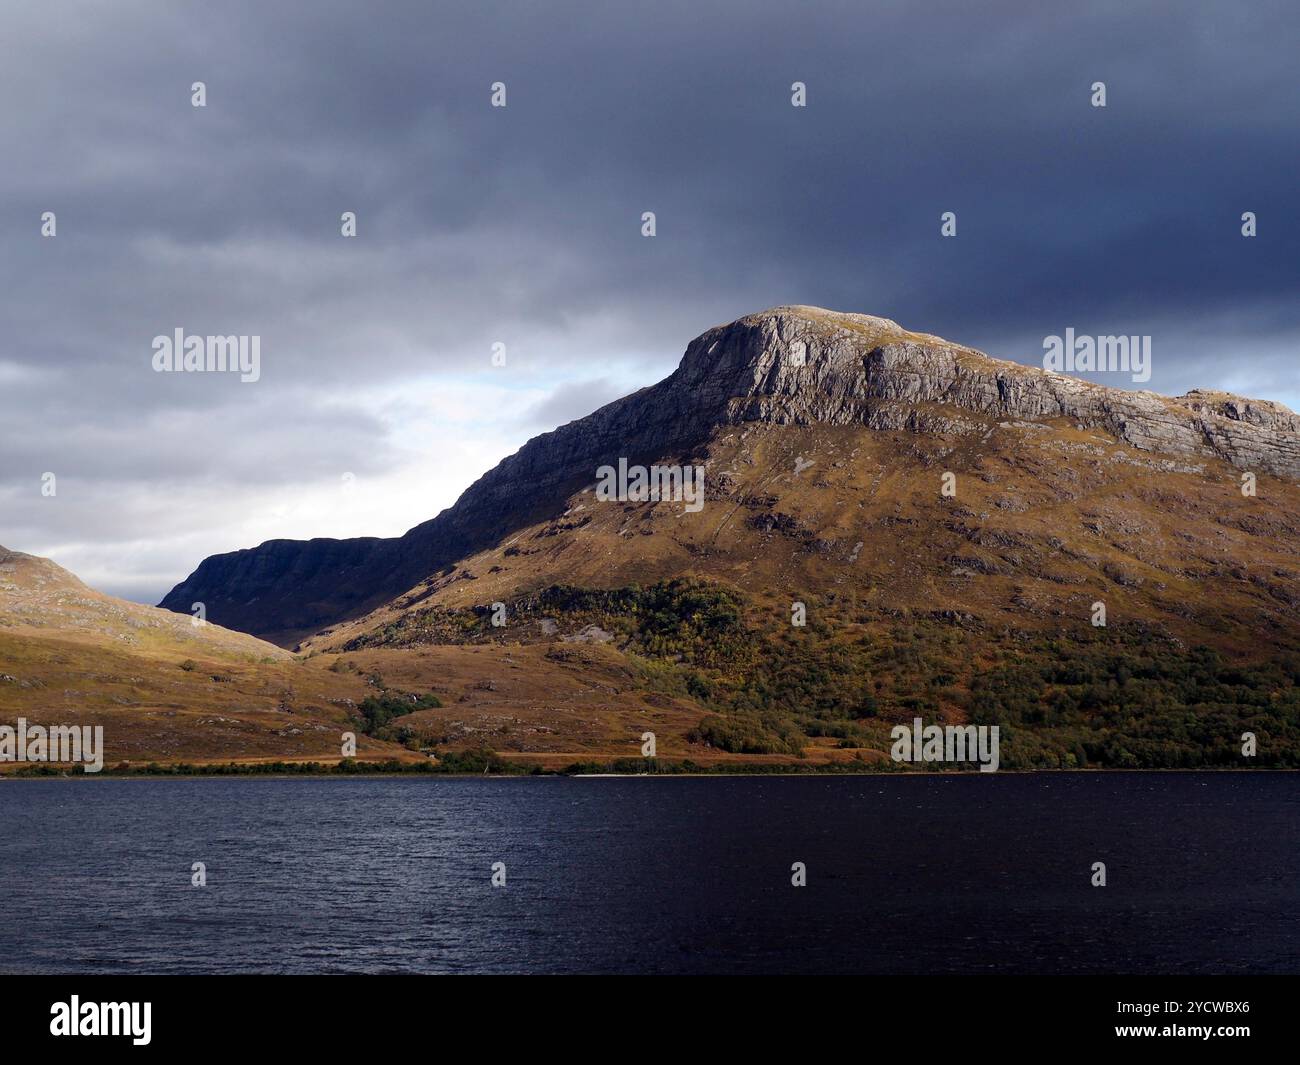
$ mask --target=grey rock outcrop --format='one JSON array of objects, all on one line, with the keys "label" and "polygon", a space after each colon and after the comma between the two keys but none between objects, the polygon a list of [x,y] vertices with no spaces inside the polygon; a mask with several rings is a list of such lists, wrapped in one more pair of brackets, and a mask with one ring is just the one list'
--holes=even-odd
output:
[{"label": "grey rock outcrop", "polygon": [[1300,477],[1300,417],[1279,404],[1200,390],[1173,398],[1146,391],[1128,391],[993,358],[935,337],[909,333],[890,320],[802,307],[782,307],[707,332],[692,343],[676,375],[686,387],[713,393],[730,378],[733,393],[726,405],[727,420],[757,420],[785,423],[862,424],[881,429],[931,428],[952,418],[933,405],[1000,419],[1042,420],[1058,418],[1107,432],[1136,448],[1178,455],[1219,457],[1240,468],[1295,479]]}]

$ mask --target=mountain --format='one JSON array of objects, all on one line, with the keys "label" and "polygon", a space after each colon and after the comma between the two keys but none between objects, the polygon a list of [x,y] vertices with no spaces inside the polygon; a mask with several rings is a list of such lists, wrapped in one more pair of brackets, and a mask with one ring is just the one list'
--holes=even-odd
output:
[{"label": "mountain", "polygon": [[[487,746],[517,760],[549,765],[636,757],[644,730],[661,736],[660,755],[699,761],[882,761],[893,724],[925,720],[1000,725],[1004,767],[1300,765],[1300,419],[1281,405],[1200,390],[1177,398],[1115,389],[993,358],[875,317],[784,306],[710,330],[692,342],[671,377],[532,441],[479,480],[448,510],[396,540],[275,542],[207,560],[163,602],[179,610],[203,600],[210,616],[300,645],[311,661],[377,678],[404,698],[431,691],[445,704],[397,716],[392,726],[417,743],[455,749]],[[601,465],[703,466],[704,502],[605,500],[595,490]],[[1255,734],[1260,750],[1245,764],[1240,737]]]},{"label": "mountain", "polygon": [[[1300,476],[1300,417],[1278,404],[1199,390],[1177,398],[1114,389],[983,355],[933,336],[908,332],[887,319],[801,307],[780,307],[709,330],[690,344],[677,370],[669,378],[529,442],[470,487],[451,508],[397,538],[282,540],[206,559],[159,606],[187,614],[194,602],[204,602],[211,620],[289,646],[326,627],[364,614],[410,589],[426,577],[535,523],[562,515],[570,495],[593,482],[597,467],[619,461],[645,464],[700,448],[721,426],[858,426],[969,438],[1004,420],[1067,425],[1146,451],[1184,459],[1220,459],[1243,470],[1295,480]],[[792,356],[803,345],[803,365]]]},{"label": "mountain", "polygon": [[[281,648],[212,624],[195,626],[192,618],[110,597],[91,589],[52,561],[0,547],[0,725],[14,725],[20,717],[35,725],[102,725],[106,764],[160,762],[340,758],[340,732],[356,729],[356,707],[367,691],[363,679],[306,667]],[[362,736],[359,757],[411,757],[409,751]]]}]

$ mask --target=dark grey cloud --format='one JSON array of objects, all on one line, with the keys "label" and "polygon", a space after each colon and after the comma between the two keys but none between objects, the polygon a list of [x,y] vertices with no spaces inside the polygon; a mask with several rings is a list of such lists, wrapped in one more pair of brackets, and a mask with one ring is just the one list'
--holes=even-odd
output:
[{"label": "dark grey cloud", "polygon": [[[284,500],[287,534],[352,535],[325,503],[345,470],[374,486],[374,533],[429,516],[481,471],[471,465],[668,371],[689,339],[709,326],[776,303],[806,303],[876,313],[1007,357],[1039,361],[1043,335],[1062,332],[1152,334],[1157,391],[1212,385],[1296,402],[1300,217],[1294,203],[1300,99],[1293,49],[1300,13],[1292,3],[894,3],[672,2],[652,5],[476,3],[124,3],[8,6],[0,19],[0,234],[0,542],[108,573],[124,558],[118,584],[151,599],[202,557],[278,525],[230,517]],[[150,340],[180,325],[191,333],[260,334],[264,363],[258,384],[151,372]],[[460,449],[446,479],[428,487],[429,448]],[[50,505],[31,487],[50,469],[71,494]],[[40,239],[41,212],[57,212],[59,237]],[[358,238],[338,235],[342,211],[358,212]],[[958,237],[939,237],[941,212],[957,212]],[[507,83],[508,108],[489,107],[492,82]],[[1257,212],[1259,236],[1240,236],[1241,212]],[[1088,106],[1092,82],[1106,82],[1108,107]],[[790,107],[791,82],[807,83],[808,107]],[[640,237],[641,212],[657,213],[658,236]],[[193,81],[207,83],[208,107],[189,106]],[[505,368],[488,363],[496,342],[510,351]]]}]

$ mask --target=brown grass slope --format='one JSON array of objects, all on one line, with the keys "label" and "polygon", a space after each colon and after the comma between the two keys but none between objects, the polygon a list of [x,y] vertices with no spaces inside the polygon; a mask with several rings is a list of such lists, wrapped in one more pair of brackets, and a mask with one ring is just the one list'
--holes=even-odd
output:
[{"label": "brown grass slope", "polygon": [[[722,430],[697,458],[707,466],[708,499],[696,515],[674,502],[601,503],[590,490],[576,494],[559,520],[534,525],[459,563],[364,618],[326,631],[303,644],[305,650],[336,648],[418,610],[466,608],[516,600],[553,583],[610,589],[687,575],[717,581],[786,605],[804,595],[847,599],[888,611],[964,614],[989,626],[1024,628],[1089,625],[1091,603],[1104,600],[1112,623],[1138,619],[1181,637],[1247,652],[1270,634],[1296,638],[1300,569],[1300,486],[1264,476],[1254,497],[1242,496],[1238,472],[1218,460],[1189,461],[1134,451],[1097,432],[1051,425],[988,422],[981,434],[954,436],[835,427],[758,427]],[[940,491],[943,472],[956,474],[956,496],[948,499]]]},{"label": "brown grass slope", "polygon": [[[725,426],[689,460],[705,464],[709,498],[695,515],[676,502],[599,503],[590,489],[574,494],[561,516],[512,534],[490,550],[467,557],[365,618],[325,631],[302,648],[368,662],[479,644],[484,663],[594,645],[639,667],[646,651],[615,615],[531,609],[546,588],[617,589],[685,578],[736,591],[744,603],[746,628],[764,632],[782,657],[848,652],[818,684],[846,688],[845,700],[863,700],[849,673],[871,678],[870,713],[845,704],[829,724],[801,716],[817,684],[780,703],[799,736],[797,746],[815,759],[881,759],[889,725],[919,713],[935,721],[991,720],[984,677],[1074,658],[1121,677],[1121,693],[1098,710],[1095,742],[1063,713],[1055,724],[1059,755],[1033,753],[1029,738],[1019,741],[1026,764],[1158,764],[1189,755],[1157,744],[1222,746],[1206,759],[1222,765],[1251,714],[1215,704],[1210,738],[1153,719],[1134,756],[1115,739],[1136,735],[1151,693],[1122,691],[1123,678],[1154,653],[1179,662],[1193,649],[1210,648],[1227,663],[1262,663],[1273,653],[1299,651],[1300,486],[1261,475],[1255,497],[1242,495],[1239,471],[1222,460],[1164,456],[1136,450],[1101,432],[1058,422],[1011,422],[967,417],[961,432],[883,432],[857,427]],[[571,747],[561,709],[570,697],[557,688],[551,712],[534,703],[536,733],[512,731],[519,709],[482,704],[474,740],[531,757]],[[736,688],[735,674],[766,663],[738,660],[702,674],[704,683]],[[439,732],[448,712],[428,711],[406,723]],[[635,726],[628,724],[610,756],[635,754]],[[793,601],[806,602],[810,624],[801,630],[788,624]],[[483,623],[494,602],[507,604],[507,624],[499,629]],[[686,746],[688,757],[704,762],[721,752],[699,741]],[[716,705],[690,688],[677,693],[721,714],[739,701]],[[1282,735],[1275,715],[1273,742],[1294,755],[1294,737]],[[956,496],[940,493],[944,472],[956,474]],[[1091,624],[1096,602],[1106,604],[1107,628]],[[1289,731],[1297,724],[1293,703],[1277,712]],[[1033,727],[1024,713],[1003,725]],[[1039,683],[1034,698],[1049,700],[1051,687]],[[428,682],[441,666],[411,676]],[[671,652],[669,668],[690,667]]]},{"label": "brown grass slope", "polygon": [[[288,652],[252,637],[210,625],[195,626],[189,617],[117,599],[94,591],[49,560],[0,548],[0,724],[14,725],[21,716],[33,725],[103,725],[106,764],[281,760],[340,759],[340,733],[354,728],[351,711],[367,690],[363,679],[336,675],[298,661]],[[361,736],[358,754],[361,759],[411,755],[400,748]],[[9,762],[0,771],[21,768]]]}]

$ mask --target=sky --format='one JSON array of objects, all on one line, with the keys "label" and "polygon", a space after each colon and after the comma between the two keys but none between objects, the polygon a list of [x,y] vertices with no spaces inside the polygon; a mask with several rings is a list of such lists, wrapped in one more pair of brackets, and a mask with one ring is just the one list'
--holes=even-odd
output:
[{"label": "sky", "polygon": [[[874,314],[1004,357],[1041,366],[1045,335],[1151,335],[1152,377],[1143,387],[1171,394],[1214,387],[1300,406],[1300,212],[1295,184],[1300,153],[1300,8],[1293,3],[808,2],[384,2],[6,2],[0,20],[0,545],[53,558],[97,589],[153,603],[208,555],[284,538],[398,535],[446,507],[481,474],[532,437],[671,373],[689,340],[710,327],[770,306],[795,303]],[[155,372],[153,338],[183,332],[260,337],[260,375]],[[342,213],[356,213],[356,237],[342,235]],[[1257,236],[1242,236],[1242,213],[1255,213]],[[793,83],[806,85],[806,107],[791,106]],[[941,235],[943,212],[956,214],[956,236]],[[641,235],[645,211],[655,212],[655,236]]]}]

